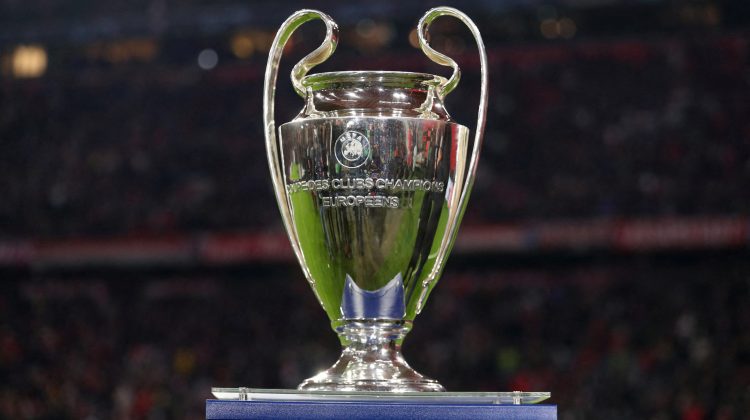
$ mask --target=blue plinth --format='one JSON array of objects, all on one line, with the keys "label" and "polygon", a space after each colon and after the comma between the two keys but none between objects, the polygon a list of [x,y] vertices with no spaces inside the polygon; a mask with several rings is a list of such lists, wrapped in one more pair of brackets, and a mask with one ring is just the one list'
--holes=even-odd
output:
[{"label": "blue plinth", "polygon": [[515,405],[439,403],[411,402],[343,401],[252,401],[230,400],[206,400],[206,420],[270,419],[378,419],[382,420],[399,419],[491,419],[514,420],[557,420],[557,407],[553,405]]}]

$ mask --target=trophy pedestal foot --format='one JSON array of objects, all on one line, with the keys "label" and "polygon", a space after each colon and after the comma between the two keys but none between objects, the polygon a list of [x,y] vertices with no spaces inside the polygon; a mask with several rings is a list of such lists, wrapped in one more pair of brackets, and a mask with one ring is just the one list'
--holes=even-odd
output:
[{"label": "trophy pedestal foot", "polygon": [[445,391],[444,387],[434,380],[421,375],[409,366],[401,354],[401,342],[412,326],[409,321],[359,321],[345,321],[343,325],[336,328],[343,344],[343,351],[338,361],[330,368],[303,382],[297,389],[305,391],[365,391],[388,392],[438,392]]}]

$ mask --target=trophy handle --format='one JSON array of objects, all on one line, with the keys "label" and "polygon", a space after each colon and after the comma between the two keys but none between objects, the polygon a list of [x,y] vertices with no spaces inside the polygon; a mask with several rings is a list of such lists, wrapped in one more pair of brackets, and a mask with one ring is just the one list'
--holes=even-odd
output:
[{"label": "trophy handle", "polygon": [[[486,50],[479,30],[472,20],[462,12],[454,8],[446,7],[439,7],[428,10],[418,23],[418,36],[420,47],[427,57],[437,64],[453,68],[452,76],[438,88],[438,94],[443,98],[457,86],[461,76],[461,72],[457,63],[449,57],[433,49],[425,38],[431,24],[434,20],[442,16],[451,16],[459,20],[468,27],[475,39],[479,52],[481,75],[481,84],[479,105],[475,135],[469,165],[464,174],[457,174],[456,178],[457,182],[455,194],[459,194],[458,201],[451,200],[450,217],[431,272],[423,282],[423,289],[417,307],[417,314],[421,311],[432,284],[438,277],[444,266],[443,262],[454,244],[458,228],[462,219],[475,178],[486,121],[488,86],[488,70]],[[465,174],[465,180],[461,181]]]},{"label": "trophy handle", "polygon": [[326,60],[335,51],[338,40],[338,27],[331,17],[317,10],[303,9],[294,13],[282,24],[275,37],[271,46],[265,74],[263,98],[263,111],[267,157],[276,199],[281,213],[284,226],[289,236],[294,253],[300,262],[308,281],[313,281],[306,267],[299,243],[297,232],[292,221],[292,214],[284,183],[284,177],[279,144],[276,132],[274,109],[275,92],[280,60],[287,42],[297,28],[309,21],[319,19],[325,23],[326,27],[325,39],[320,46],[297,63],[292,70],[291,78],[294,89],[300,96],[305,97],[305,89],[300,82],[310,69]]}]

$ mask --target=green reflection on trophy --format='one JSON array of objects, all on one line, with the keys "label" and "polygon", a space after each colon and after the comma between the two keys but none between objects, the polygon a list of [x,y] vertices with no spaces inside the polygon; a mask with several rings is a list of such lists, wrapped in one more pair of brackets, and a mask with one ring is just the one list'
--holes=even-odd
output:
[{"label": "green reflection on trophy", "polygon": [[[311,68],[327,59],[335,50],[339,29],[329,16],[315,10],[300,10],[284,22],[272,45],[265,79],[264,108],[267,153],[276,196],[289,239],[306,277],[339,336],[344,351],[333,367],[301,383],[300,390],[350,391],[443,391],[443,386],[411,369],[401,355],[400,346],[440,275],[454,241],[475,175],[486,114],[487,90],[486,55],[479,31],[470,19],[458,10],[442,7],[429,10],[418,24],[420,46],[429,59],[454,69],[450,78],[421,73],[362,71],[306,74]],[[468,128],[452,121],[443,105],[444,97],[456,87],[461,73],[455,61],[431,48],[425,37],[433,20],[445,15],[457,18],[468,26],[479,46],[482,82],[476,135],[470,143]],[[327,29],[325,41],[292,69],[292,84],[305,103],[297,118],[279,127],[278,139],[274,119],[274,95],[279,63],[285,43],[300,25],[315,18],[323,21]]]}]

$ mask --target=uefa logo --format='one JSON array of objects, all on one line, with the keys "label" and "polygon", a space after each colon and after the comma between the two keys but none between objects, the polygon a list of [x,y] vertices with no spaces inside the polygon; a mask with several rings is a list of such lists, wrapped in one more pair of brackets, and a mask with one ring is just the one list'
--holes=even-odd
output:
[{"label": "uefa logo", "polygon": [[347,131],[337,138],[334,148],[335,156],[338,162],[343,166],[347,168],[356,168],[361,166],[370,158],[370,143],[366,136],[356,131]]}]

